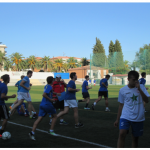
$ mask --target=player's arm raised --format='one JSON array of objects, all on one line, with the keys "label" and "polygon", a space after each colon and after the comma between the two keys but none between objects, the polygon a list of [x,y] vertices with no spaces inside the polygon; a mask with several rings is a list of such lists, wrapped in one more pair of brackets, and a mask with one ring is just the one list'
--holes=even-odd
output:
[{"label": "player's arm raised", "polygon": [[44,92],[42,96],[52,102],[55,102],[55,100],[48,97],[47,95],[48,94]]},{"label": "player's arm raised", "polygon": [[141,95],[144,102],[147,103],[149,102],[149,100],[147,96],[145,94],[140,87],[139,80],[136,84],[136,86],[138,89]]},{"label": "player's arm raised", "polygon": [[25,81],[23,79],[20,84],[20,86],[26,89],[26,90],[30,90],[30,86],[29,88],[25,86],[24,87]]}]

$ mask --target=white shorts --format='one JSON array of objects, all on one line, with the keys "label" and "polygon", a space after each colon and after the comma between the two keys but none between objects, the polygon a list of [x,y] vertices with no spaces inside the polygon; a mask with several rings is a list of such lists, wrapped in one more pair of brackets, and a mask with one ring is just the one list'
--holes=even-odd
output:
[{"label": "white shorts", "polygon": [[27,102],[31,101],[31,98],[30,93],[18,92],[18,98],[17,96],[18,100],[26,100]]},{"label": "white shorts", "polygon": [[76,100],[64,100],[64,107],[69,106],[69,108],[73,108],[78,107],[78,104]]}]

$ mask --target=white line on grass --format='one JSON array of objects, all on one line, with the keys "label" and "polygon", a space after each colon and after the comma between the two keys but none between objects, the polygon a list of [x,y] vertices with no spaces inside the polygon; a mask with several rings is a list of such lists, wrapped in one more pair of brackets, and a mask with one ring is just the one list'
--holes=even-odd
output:
[{"label": "white line on grass", "polygon": [[[105,148],[112,148],[110,147],[96,143],[83,140],[70,137],[65,136],[58,134],[57,135],[57,136],[69,139],[81,142],[90,144],[94,145]],[[32,127],[20,124],[19,124],[12,122],[8,121],[8,123],[20,126],[28,128],[31,128],[32,130]],[[38,131],[49,134],[48,131],[41,130],[39,129],[35,129]]]}]

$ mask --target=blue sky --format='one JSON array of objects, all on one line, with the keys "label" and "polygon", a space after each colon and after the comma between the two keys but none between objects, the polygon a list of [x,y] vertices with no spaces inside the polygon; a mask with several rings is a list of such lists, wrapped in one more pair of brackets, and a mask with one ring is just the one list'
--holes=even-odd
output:
[{"label": "blue sky", "polygon": [[38,57],[51,56],[49,57],[63,56],[63,51],[65,54],[65,56],[76,57],[80,58],[85,57],[90,58],[90,53],[92,53],[92,49],[96,41],[96,37],[100,39],[105,49],[106,55],[108,55],[108,48],[111,39],[114,43],[117,38],[121,42],[122,50],[124,55],[124,59],[128,59],[130,61],[134,60],[135,53],[141,47],[145,44],[150,44],[150,27],[149,29],[150,21],[149,17],[150,11],[150,3],[0,3],[0,43],[7,45],[7,56],[15,52],[20,52],[25,58],[31,55],[35,55]]}]

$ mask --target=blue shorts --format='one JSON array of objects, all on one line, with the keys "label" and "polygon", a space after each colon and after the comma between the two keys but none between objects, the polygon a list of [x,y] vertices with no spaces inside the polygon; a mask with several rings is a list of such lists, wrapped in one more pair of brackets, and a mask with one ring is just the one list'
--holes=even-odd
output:
[{"label": "blue shorts", "polygon": [[40,108],[38,116],[40,116],[44,117],[48,114],[56,114],[56,110],[53,105],[43,104],[39,106],[41,107]]},{"label": "blue shorts", "polygon": [[134,122],[121,118],[120,117],[120,122],[119,127],[120,131],[121,129],[128,130],[129,132],[130,125],[132,129],[132,133],[134,137],[138,137],[143,135],[143,128],[144,122],[143,121],[141,122]]}]

